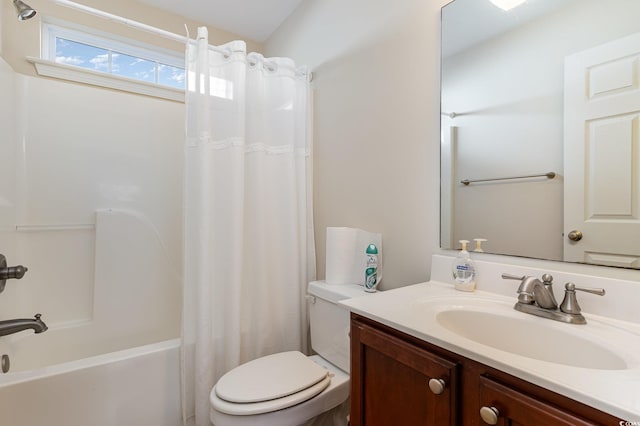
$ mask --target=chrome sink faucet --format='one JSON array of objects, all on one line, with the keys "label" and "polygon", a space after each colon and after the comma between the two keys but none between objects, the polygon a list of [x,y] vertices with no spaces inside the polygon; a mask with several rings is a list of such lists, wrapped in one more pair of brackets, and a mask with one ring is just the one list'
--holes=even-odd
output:
[{"label": "chrome sink faucet", "polygon": [[542,308],[547,309],[556,309],[558,305],[552,289],[552,276],[548,274],[543,275],[541,282],[537,277],[527,276],[517,276],[505,273],[501,275],[503,279],[510,279],[522,281],[521,282],[517,290],[519,303],[527,304],[531,304],[535,303]]},{"label": "chrome sink faucet", "polygon": [[6,320],[0,321],[0,336],[4,336],[16,333],[25,330],[29,329],[33,329],[35,333],[41,333],[47,330],[48,328],[45,323],[41,319],[41,314],[36,314],[34,319],[20,319]]},{"label": "chrome sink faucet", "polygon": [[606,293],[604,289],[581,288],[572,283],[565,284],[565,295],[563,300],[559,307],[557,302],[554,296],[552,284],[553,277],[548,274],[543,274],[541,282],[538,278],[530,276],[517,276],[505,273],[501,275],[503,279],[512,279],[521,281],[517,291],[518,295],[518,302],[514,305],[514,309],[523,312],[550,319],[573,324],[586,324],[586,320],[581,313],[581,309],[577,301],[576,294],[576,290],[582,291],[602,296]]}]

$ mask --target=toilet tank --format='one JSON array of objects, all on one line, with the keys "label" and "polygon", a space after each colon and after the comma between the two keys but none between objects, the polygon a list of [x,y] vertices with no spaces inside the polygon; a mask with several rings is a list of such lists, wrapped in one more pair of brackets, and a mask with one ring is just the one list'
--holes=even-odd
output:
[{"label": "toilet tank", "polygon": [[326,360],[346,372],[350,372],[350,344],[349,340],[350,314],[346,308],[336,304],[341,300],[362,296],[366,294],[362,285],[333,285],[327,284],[323,281],[310,282],[308,287],[311,342],[313,350]]}]

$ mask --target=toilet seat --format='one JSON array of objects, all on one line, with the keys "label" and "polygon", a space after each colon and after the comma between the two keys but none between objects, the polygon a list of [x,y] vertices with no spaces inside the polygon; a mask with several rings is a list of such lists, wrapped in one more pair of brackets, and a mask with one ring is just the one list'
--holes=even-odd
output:
[{"label": "toilet seat", "polygon": [[257,359],[242,365],[225,374],[211,391],[210,398],[212,406],[221,412],[233,415],[252,415],[266,413],[287,408],[305,401],[317,395],[330,385],[331,379],[328,371],[298,351],[290,351],[271,355]]}]

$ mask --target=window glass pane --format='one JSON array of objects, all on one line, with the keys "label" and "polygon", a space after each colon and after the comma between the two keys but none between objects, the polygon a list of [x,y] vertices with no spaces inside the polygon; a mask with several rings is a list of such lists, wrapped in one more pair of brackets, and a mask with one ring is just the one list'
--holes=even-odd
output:
[{"label": "window glass pane", "polygon": [[[166,64],[161,57],[150,60],[136,56],[136,50],[133,55],[122,52],[132,53],[121,44],[116,50],[94,46],[92,40],[85,40],[80,33],[77,39],[73,37],[54,35],[55,41],[55,61],[62,64],[71,65],[102,72],[180,89],[184,89],[186,80],[184,68]],[[109,40],[102,40],[99,44],[105,46],[110,46]],[[158,53],[151,51],[151,57]]]},{"label": "window glass pane", "polygon": [[184,89],[185,85],[185,70],[181,68],[176,67],[164,64],[158,64],[158,83],[162,85],[173,87],[180,89]]},{"label": "window glass pane", "polygon": [[112,69],[111,73],[113,74],[154,83],[155,81],[155,62],[150,61],[121,53],[113,52],[112,55]]},{"label": "window glass pane", "polygon": [[56,55],[55,62],[65,64],[72,65],[104,72],[109,72],[109,54],[108,50],[60,38],[56,38]]}]

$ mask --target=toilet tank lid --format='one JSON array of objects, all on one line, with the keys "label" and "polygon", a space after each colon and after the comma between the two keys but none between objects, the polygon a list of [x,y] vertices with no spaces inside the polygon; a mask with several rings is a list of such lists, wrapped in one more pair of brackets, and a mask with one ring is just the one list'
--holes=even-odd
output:
[{"label": "toilet tank lid", "polygon": [[369,293],[364,292],[364,286],[356,284],[328,284],[324,281],[314,281],[309,283],[308,288],[308,292],[309,294],[320,298],[327,301],[335,303],[339,301],[365,295]]}]

